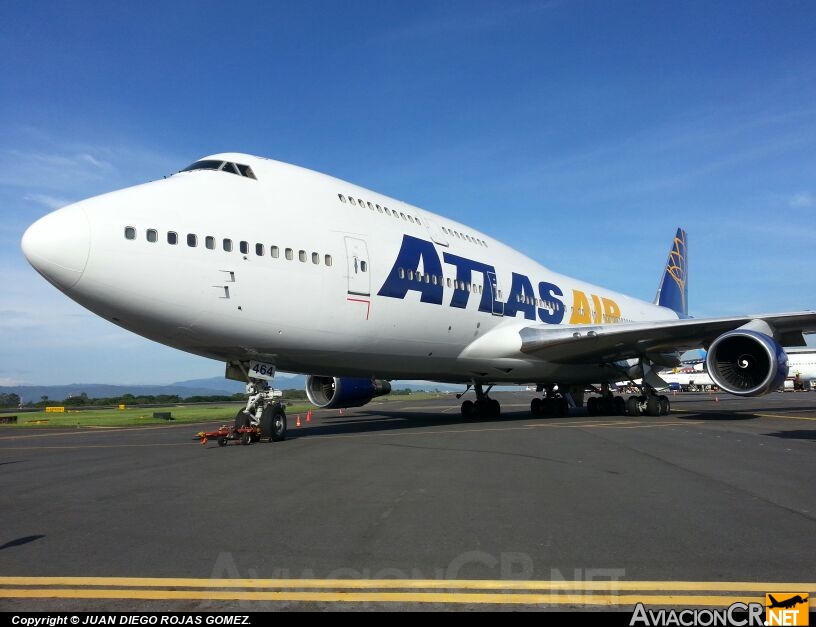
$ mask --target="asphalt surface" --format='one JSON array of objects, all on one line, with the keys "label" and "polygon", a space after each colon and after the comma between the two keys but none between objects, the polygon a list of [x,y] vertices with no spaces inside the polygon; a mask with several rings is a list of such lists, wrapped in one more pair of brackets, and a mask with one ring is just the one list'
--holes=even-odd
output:
[{"label": "asphalt surface", "polygon": [[757,600],[776,583],[785,591],[814,593],[816,518],[816,393],[778,393],[757,399],[690,393],[672,396],[672,414],[658,418],[602,417],[530,418],[528,393],[496,393],[503,410],[502,420],[462,420],[456,398],[391,401],[343,411],[319,411],[298,429],[291,414],[287,442],[219,447],[213,440],[203,446],[192,436],[218,424],[71,430],[0,429],[0,610],[43,610],[406,609],[548,609],[631,608],[640,597],[657,605],[697,604],[723,607],[736,598]]}]

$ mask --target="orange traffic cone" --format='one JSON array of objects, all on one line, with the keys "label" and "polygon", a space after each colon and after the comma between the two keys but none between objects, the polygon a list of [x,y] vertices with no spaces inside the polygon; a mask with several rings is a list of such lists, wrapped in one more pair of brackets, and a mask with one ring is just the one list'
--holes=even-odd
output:
[{"label": "orange traffic cone", "polygon": [[299,414],[297,417],[296,423],[296,427],[300,428],[301,426],[301,417]]},{"label": "orange traffic cone", "polygon": [[311,422],[312,416],[312,411],[313,410],[309,409],[306,416],[306,421],[307,423]]}]

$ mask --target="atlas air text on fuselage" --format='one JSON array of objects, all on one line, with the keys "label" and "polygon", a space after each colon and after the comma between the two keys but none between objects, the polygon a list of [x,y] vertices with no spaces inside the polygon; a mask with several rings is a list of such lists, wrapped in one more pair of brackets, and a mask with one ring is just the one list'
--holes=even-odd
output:
[{"label": "atlas air text on fuselage", "polygon": [[[473,282],[474,275],[482,277],[484,288],[479,296],[479,312],[514,317],[521,311],[527,320],[539,320],[550,325],[563,323],[566,311],[564,290],[553,282],[539,281],[536,291],[529,276],[513,271],[507,301],[499,299],[496,281],[496,269],[493,265],[444,251],[441,259],[433,242],[404,234],[400,249],[392,268],[378,293],[381,296],[402,299],[411,291],[418,292],[422,303],[443,305],[444,287],[442,280],[430,280],[430,277],[443,277],[443,262],[456,268],[455,286],[448,307],[466,308],[473,292],[469,287]],[[615,300],[573,288],[569,324],[617,323],[621,316],[620,307]],[[543,308],[536,303],[546,303]]]}]

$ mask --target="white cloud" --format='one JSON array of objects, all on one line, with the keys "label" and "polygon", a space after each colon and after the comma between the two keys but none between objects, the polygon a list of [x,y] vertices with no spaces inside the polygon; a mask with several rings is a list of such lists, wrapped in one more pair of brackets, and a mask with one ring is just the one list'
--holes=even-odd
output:
[{"label": "white cloud", "polygon": [[808,208],[816,206],[816,197],[812,194],[808,192],[798,192],[789,198],[788,203],[791,208]]},{"label": "white cloud", "polygon": [[46,194],[35,193],[24,196],[24,200],[31,201],[44,206],[50,209],[57,209],[70,204],[71,201],[66,199]]}]

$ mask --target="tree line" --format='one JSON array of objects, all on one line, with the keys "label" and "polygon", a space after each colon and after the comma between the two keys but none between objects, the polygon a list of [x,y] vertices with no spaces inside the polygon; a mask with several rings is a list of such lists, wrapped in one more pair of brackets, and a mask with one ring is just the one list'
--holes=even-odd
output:
[{"label": "tree line", "polygon": [[[230,395],[199,395],[184,397],[169,394],[153,395],[141,395],[125,394],[115,397],[93,398],[84,393],[60,400],[50,399],[46,396],[42,396],[39,401],[29,401],[23,404],[22,407],[41,407],[54,406],[77,407],[130,405],[156,405],[186,403],[197,403],[239,401],[245,401],[248,396],[242,392]],[[21,398],[15,393],[1,393],[0,398],[0,408],[16,408],[21,407]],[[306,394],[304,390],[294,389],[283,390],[283,398],[287,400],[306,400]]]}]

